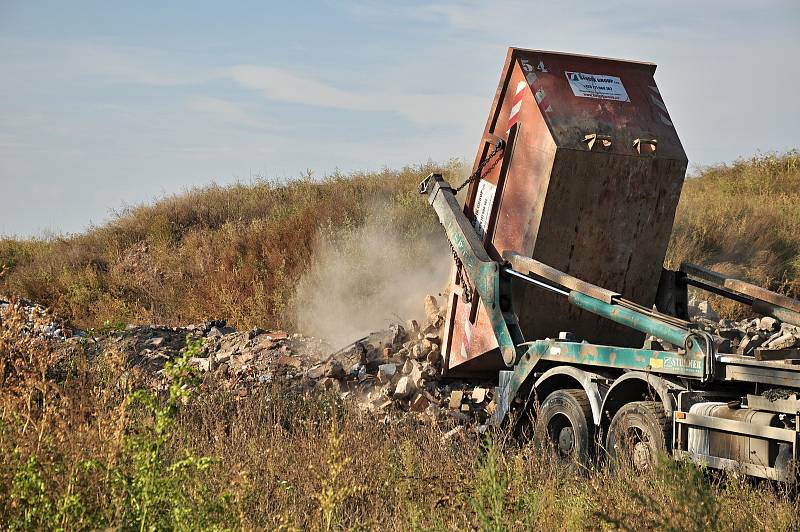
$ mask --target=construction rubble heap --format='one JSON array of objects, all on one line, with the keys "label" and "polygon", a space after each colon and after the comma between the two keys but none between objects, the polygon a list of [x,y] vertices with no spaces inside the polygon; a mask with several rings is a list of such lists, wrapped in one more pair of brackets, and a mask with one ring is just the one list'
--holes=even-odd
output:
[{"label": "construction rubble heap", "polygon": [[701,329],[713,335],[717,352],[753,356],[758,360],[777,360],[800,359],[800,327],[788,323],[784,323],[772,317],[767,316],[740,320],[720,319],[708,301],[698,301],[690,300],[689,304],[691,319]]},{"label": "construction rubble heap", "polygon": [[51,316],[44,307],[22,300],[12,303],[37,319],[35,328],[30,328],[31,334],[42,335],[53,341],[79,341],[88,346],[93,357],[115,352],[122,354],[128,371],[137,373],[138,380],[155,389],[167,389],[168,378],[163,371],[166,362],[176,358],[187,346],[187,339],[202,342],[202,351],[188,361],[203,374],[203,385],[218,385],[243,398],[275,383],[302,393],[332,393],[383,421],[412,418],[430,423],[445,422],[442,426],[457,425],[457,431],[467,424],[481,425],[494,410],[492,382],[480,383],[440,379],[442,362],[441,341],[445,309],[438,306],[435,296],[425,296],[425,319],[422,324],[412,320],[365,336],[342,349],[334,350],[321,340],[295,333],[257,328],[239,332],[220,319],[182,327],[168,327],[152,325],[132,325],[123,330],[102,333],[70,329]]},{"label": "construction rubble heap", "polygon": [[[242,399],[262,387],[280,384],[301,393],[332,393],[384,421],[411,418],[463,430],[464,426],[481,426],[494,411],[493,383],[440,378],[443,361],[441,345],[445,311],[433,296],[425,296],[425,323],[412,320],[368,335],[335,352],[321,340],[295,333],[255,328],[248,331],[237,331],[221,319],[183,327],[130,326],[123,330],[103,333],[71,329],[42,306],[24,300],[0,301],[0,325],[9,308],[26,319],[25,331],[51,342],[82,342],[96,356],[114,352],[123,354],[127,370],[139,374],[146,386],[164,390],[169,384],[163,370],[166,362],[178,356],[187,345],[187,339],[201,342],[202,348],[189,362],[203,374],[204,385],[218,384]],[[740,354],[766,360],[778,358],[800,358],[800,328],[769,317],[754,318],[737,321],[719,318],[707,301],[689,301],[692,320],[696,326],[714,335],[718,352]],[[672,347],[654,338],[649,338],[645,346],[660,349]]]},{"label": "construction rubble heap", "polygon": [[83,331],[71,329],[65,326],[63,321],[53,316],[51,312],[45,307],[23,299],[19,299],[13,302],[0,298],[0,325],[7,313],[12,312],[17,316],[21,316],[25,323],[21,325],[30,335],[52,340],[66,340],[74,335],[84,336]]}]

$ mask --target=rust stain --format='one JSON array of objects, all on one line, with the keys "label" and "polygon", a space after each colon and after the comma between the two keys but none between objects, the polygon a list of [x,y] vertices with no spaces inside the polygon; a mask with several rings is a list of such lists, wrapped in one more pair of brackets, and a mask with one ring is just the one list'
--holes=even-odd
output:
[{"label": "rust stain", "polygon": [[598,359],[598,352],[597,348],[591,345],[585,345],[581,347],[580,354],[580,359]]}]

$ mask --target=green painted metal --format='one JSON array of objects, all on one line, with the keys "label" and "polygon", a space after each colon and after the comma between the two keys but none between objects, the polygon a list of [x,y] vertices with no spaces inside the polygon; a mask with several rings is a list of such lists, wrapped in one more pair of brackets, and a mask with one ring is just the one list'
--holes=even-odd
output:
[{"label": "green painted metal", "polygon": [[691,332],[663,322],[650,316],[616,305],[607,303],[576,291],[572,291],[569,295],[569,301],[578,307],[616,322],[664,340],[678,347],[683,347],[692,336]]},{"label": "green painted metal", "polygon": [[570,291],[568,298],[573,305],[618,323],[664,340],[679,347],[680,352],[650,350],[551,340],[540,340],[517,347],[513,338],[521,338],[516,323],[503,314],[500,304],[500,264],[490,258],[473,227],[462,211],[449,184],[439,174],[432,174],[420,185],[420,191],[428,194],[429,203],[433,206],[469,281],[477,292],[491,322],[503,359],[508,366],[513,368],[513,374],[503,392],[512,399],[540,361],[641,371],[659,374],[704,379],[710,374],[709,360],[713,357],[713,346],[698,333],[669,324],[645,313],[600,300],[576,291]]},{"label": "green painted metal", "polygon": [[671,351],[663,351],[598,345],[587,343],[541,340],[533,343],[522,357],[518,366],[524,366],[525,362],[538,359],[550,361],[620,369],[635,370],[660,374],[699,378],[705,374],[705,356],[702,352],[692,351],[681,354]]},{"label": "green painted metal", "polygon": [[[680,354],[676,352],[606,346],[585,343],[548,340],[540,340],[527,345],[527,349],[513,368],[513,375],[501,393],[507,394],[508,401],[512,400],[537,366],[542,361],[628,370],[636,370],[648,373],[695,378],[702,378],[706,372],[706,355],[699,349]],[[499,423],[507,412],[499,412],[492,423]]]},{"label": "green painted metal", "polygon": [[500,292],[500,265],[489,257],[474,228],[464,214],[454,195],[452,188],[439,174],[430,174],[420,186],[420,192],[428,193],[428,198],[445,230],[448,238],[463,267],[464,272],[472,285],[476,290],[490,320],[503,360],[508,367],[512,366],[517,358],[517,350],[506,319],[501,309],[499,300]]},{"label": "green painted metal", "polygon": [[[692,332],[664,323],[653,317],[613,304],[609,304],[573,290],[569,295],[569,301],[579,307],[635,329],[657,337],[684,348],[681,352],[598,345],[585,342],[567,342],[551,340],[539,340],[526,345],[527,349],[520,353],[519,360],[513,369],[513,374],[501,393],[506,394],[507,403],[515,397],[532,372],[541,361],[627,370],[633,370],[662,375],[669,375],[700,379],[707,377],[710,372],[707,362],[714,353],[705,351],[703,341]],[[498,412],[491,422],[499,423],[507,412]],[[705,349],[714,349],[709,345],[705,345]]]}]

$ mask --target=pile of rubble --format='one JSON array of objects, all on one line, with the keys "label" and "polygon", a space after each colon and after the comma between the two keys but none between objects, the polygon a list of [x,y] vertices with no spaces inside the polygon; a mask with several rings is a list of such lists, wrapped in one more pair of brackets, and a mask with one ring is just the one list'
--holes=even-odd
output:
[{"label": "pile of rubble", "polygon": [[277,382],[304,393],[329,392],[355,403],[359,408],[386,420],[409,415],[431,423],[446,420],[483,422],[494,410],[492,383],[442,382],[439,378],[442,366],[441,339],[445,309],[439,307],[433,295],[425,297],[426,321],[421,325],[413,320],[368,335],[335,352],[326,343],[314,338],[279,331],[258,329],[237,332],[220,319],[185,327],[132,326],[98,340],[98,352],[109,350],[124,353],[129,368],[137,368],[155,389],[168,385],[163,373],[164,363],[178,356],[185,347],[187,338],[202,341],[202,350],[189,361],[203,373],[206,382],[223,386],[239,397],[249,396],[257,389]]},{"label": "pile of rubble", "polygon": [[184,327],[142,326],[130,326],[123,331],[112,333],[98,340],[97,352],[121,352],[125,357],[127,367],[136,369],[150,377],[150,386],[157,387],[164,385],[163,369],[167,361],[176,358],[187,345],[187,339],[201,342],[202,348],[189,362],[205,374],[226,380],[225,385],[238,390],[252,383],[261,384],[272,382],[271,370],[281,366],[298,367],[317,359],[324,346],[320,341],[295,334],[290,336],[285,332],[254,329],[247,331],[239,331],[227,326],[225,320],[214,320]]},{"label": "pile of rubble", "polygon": [[65,340],[74,336],[84,336],[83,331],[71,329],[64,324],[63,320],[57,318],[45,307],[27,300],[19,298],[12,301],[0,299],[0,323],[2,323],[3,316],[12,313],[16,316],[24,316],[25,322],[23,326],[29,335],[55,340]]},{"label": "pile of rubble", "polygon": [[[462,382],[440,379],[443,364],[441,344],[445,309],[438,306],[435,296],[426,296],[425,301],[426,318],[422,325],[412,320],[368,335],[337,351],[319,339],[280,331],[258,329],[238,332],[221,319],[184,327],[130,326],[125,330],[106,334],[89,343],[97,354],[111,351],[123,354],[127,366],[144,376],[146,384],[155,388],[167,387],[168,382],[162,371],[166,362],[179,356],[189,339],[198,341],[202,347],[189,362],[202,372],[206,383],[214,382],[240,397],[248,396],[259,387],[280,383],[303,393],[330,392],[355,403],[362,410],[386,419],[409,415],[430,423],[446,420],[483,423],[494,411],[493,383]],[[736,321],[719,318],[708,301],[690,302],[691,321],[714,336],[718,352],[752,356],[760,360],[800,359],[800,327],[767,317]],[[0,321],[11,305],[27,318],[23,328],[29,333],[53,341],[85,341],[86,333],[68,327],[44,307],[25,300],[0,301]]]},{"label": "pile of rubble", "polygon": [[279,331],[258,329],[238,332],[220,319],[183,327],[170,327],[151,325],[131,325],[125,329],[111,332],[73,329],[42,306],[26,300],[0,301],[0,326],[4,319],[15,320],[22,333],[61,345],[75,344],[88,349],[90,358],[120,355],[127,371],[135,375],[136,383],[160,391],[169,387],[169,378],[163,373],[166,363],[180,356],[187,347],[187,341],[195,341],[199,347],[193,351],[189,362],[203,374],[203,389],[209,386],[225,388],[237,397],[243,398],[262,388],[279,384],[282,391],[292,390],[304,394],[336,394],[366,414],[384,422],[410,421],[441,425],[450,429],[441,437],[449,439],[469,426],[477,428],[494,412],[493,384],[440,379],[442,361],[441,339],[445,309],[439,307],[433,295],[425,298],[426,319],[421,325],[413,320],[368,335],[336,351],[320,339]]},{"label": "pile of rubble", "polygon": [[690,312],[692,319],[701,329],[714,335],[717,346],[717,352],[753,356],[759,360],[773,360],[800,359],[800,327],[788,323],[784,323],[772,317],[751,318],[737,321],[720,318],[706,300],[696,303],[690,300]]}]

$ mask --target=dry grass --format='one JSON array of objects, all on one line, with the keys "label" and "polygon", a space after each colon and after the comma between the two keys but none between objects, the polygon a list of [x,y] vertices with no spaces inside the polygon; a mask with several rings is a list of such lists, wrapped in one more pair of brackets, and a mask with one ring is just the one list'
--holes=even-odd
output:
[{"label": "dry grass", "polygon": [[182,324],[212,317],[224,317],[235,326],[243,328],[267,324],[279,327],[290,327],[292,313],[287,312],[295,283],[311,261],[316,236],[320,230],[359,226],[375,204],[393,208],[398,231],[413,238],[436,227],[435,215],[416,196],[416,185],[429,171],[442,170],[453,177],[463,170],[456,162],[441,169],[430,164],[370,174],[334,175],[320,181],[303,179],[284,184],[262,181],[247,185],[213,186],[166,198],[151,206],[141,206],[119,213],[111,222],[80,235],[25,241],[6,239],[0,241],[0,294],[21,295],[51,307],[55,312],[81,327],[98,327],[105,322]]},{"label": "dry grass", "polygon": [[[334,397],[297,395],[277,385],[242,400],[204,382],[201,393],[188,393],[183,385],[191,376],[180,362],[168,374],[173,378],[170,394],[159,397],[126,393],[132,380],[111,352],[89,365],[80,346],[68,351],[30,344],[13,313],[5,316],[0,338],[0,361],[13,364],[15,380],[25,380],[26,388],[1,387],[0,414],[0,527],[7,529],[281,529],[548,530],[558,529],[787,530],[800,525],[798,503],[791,493],[767,483],[758,485],[732,477],[712,477],[692,465],[664,460],[656,470],[644,475],[628,471],[584,470],[558,460],[534,443],[522,445],[500,433],[479,437],[465,433],[443,442],[440,430],[426,425],[387,425],[357,413]],[[14,361],[30,358],[32,348],[37,356],[71,369],[58,375]]]},{"label": "dry grass", "polygon": [[[723,165],[705,169],[696,177],[688,179],[684,186],[667,259],[667,266],[676,267],[685,260],[706,265],[723,272],[795,296],[800,296],[800,152],[793,151],[780,155],[770,154],[737,161],[730,165]],[[726,308],[731,314],[735,308],[730,304]]]}]

